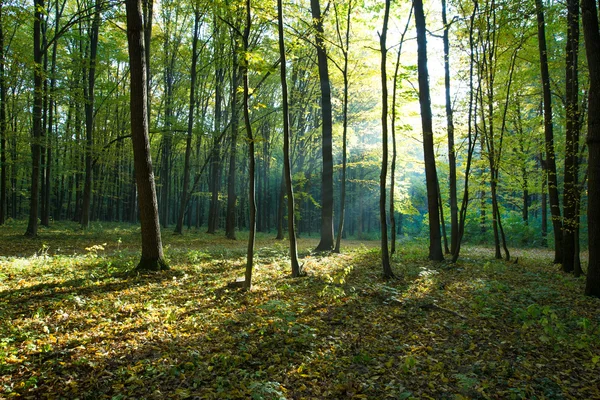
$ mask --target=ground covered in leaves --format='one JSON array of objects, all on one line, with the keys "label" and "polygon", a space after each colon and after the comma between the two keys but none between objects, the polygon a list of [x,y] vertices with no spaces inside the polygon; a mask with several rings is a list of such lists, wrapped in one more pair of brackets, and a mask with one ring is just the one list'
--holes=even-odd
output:
[{"label": "ground covered in leaves", "polygon": [[405,241],[392,262],[398,280],[381,280],[377,242],[346,242],[343,254],[311,254],[317,239],[301,239],[300,246],[306,277],[291,279],[286,242],[275,241],[270,234],[258,237],[254,287],[250,293],[227,289],[225,285],[243,274],[246,242],[242,233],[236,242],[192,231],[180,237],[165,231],[163,239],[171,271],[140,276],[130,273],[139,257],[139,229],[131,225],[103,225],[84,232],[75,225],[61,224],[41,229],[39,239],[24,239],[25,225],[16,223],[0,229],[0,398],[137,399],[189,398],[204,399],[437,399],[490,398],[585,399],[600,398],[600,300],[583,297],[583,280],[562,274],[547,251],[520,250],[518,264],[492,260],[492,250],[467,247],[458,265],[426,262],[425,242]]}]

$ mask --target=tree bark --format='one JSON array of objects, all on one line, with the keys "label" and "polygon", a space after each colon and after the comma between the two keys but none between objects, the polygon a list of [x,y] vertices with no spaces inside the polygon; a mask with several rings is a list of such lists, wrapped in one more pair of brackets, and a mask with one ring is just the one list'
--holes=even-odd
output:
[{"label": "tree bark", "polygon": [[600,241],[600,29],[598,19],[598,12],[595,0],[581,0],[581,11],[590,83],[588,94],[588,131],[587,142],[589,155],[588,160],[588,230],[589,258],[585,294],[589,296],[600,297],[600,246],[597,245]]},{"label": "tree bark", "polygon": [[142,270],[161,270],[169,269],[164,259],[158,213],[158,209],[152,164],[148,131],[146,80],[146,66],[142,21],[141,0],[127,0],[126,5],[128,44],[130,69],[130,111],[132,138],[141,227],[142,245],[142,251],[141,260],[135,269]]},{"label": "tree bark", "polygon": [[190,196],[189,190],[190,170],[190,163],[194,121],[194,112],[196,104],[195,97],[197,74],[197,69],[198,53],[197,49],[198,45],[200,24],[200,12],[198,4],[196,3],[194,22],[194,30],[192,42],[192,62],[190,70],[190,90],[189,101],[188,120],[185,157],[184,162],[183,181],[180,208],[175,230],[175,234],[182,234],[184,219]]},{"label": "tree bark", "polygon": [[7,130],[6,109],[7,91],[5,77],[5,61],[4,38],[4,14],[3,5],[4,1],[0,0],[0,169],[0,225],[5,224],[7,213],[7,160],[6,155],[7,149],[6,145],[7,141]]},{"label": "tree bark", "polygon": [[456,251],[458,235],[458,212],[457,189],[456,166],[456,157],[454,139],[454,133],[453,110],[451,100],[451,88],[450,68],[449,25],[447,19],[447,11],[446,0],[442,0],[442,20],[444,27],[443,35],[444,57],[445,85],[445,105],[447,126],[448,148],[449,170],[449,194],[451,227],[450,232],[450,251],[453,255]]},{"label": "tree bark", "polygon": [[[250,221],[247,251],[247,259],[245,275],[244,288],[250,291],[252,282],[253,259],[256,231],[256,215],[257,209],[255,199],[256,199],[255,188],[255,143],[253,135],[249,113],[249,89],[248,64],[246,60],[242,64],[242,70],[244,91],[243,96],[244,120],[249,146],[249,201]],[[249,50],[249,40],[251,25],[251,0],[245,0],[246,10],[246,25],[243,34],[243,49],[245,55]]]},{"label": "tree bark", "polygon": [[38,229],[39,186],[40,174],[40,142],[42,134],[43,82],[42,59],[43,54],[41,46],[42,12],[44,9],[44,0],[35,0],[34,5],[33,41],[34,69],[33,119],[32,140],[31,146],[32,150],[32,165],[29,216],[28,226],[26,230],[25,236],[32,237],[36,237]]},{"label": "tree bark", "polygon": [[380,35],[380,42],[381,62],[380,66],[382,87],[382,114],[381,118],[382,128],[382,165],[380,175],[380,192],[379,205],[381,229],[381,254],[383,273],[383,278],[390,278],[395,277],[391,268],[388,244],[388,234],[386,210],[386,187],[388,163],[388,95],[386,65],[387,63],[387,46],[386,42],[390,9],[390,0],[386,0],[384,17],[382,31]]},{"label": "tree bark", "polygon": [[563,257],[562,268],[564,272],[572,272],[575,267],[575,246],[578,218],[576,214],[579,194],[578,184],[579,158],[579,128],[578,63],[579,35],[579,0],[567,0],[567,32],[566,55],[566,127],[563,206],[564,215],[563,224]]},{"label": "tree bark", "polygon": [[278,18],[278,35],[280,59],[280,72],[282,91],[283,124],[284,138],[283,148],[284,156],[284,167],[285,183],[287,195],[288,221],[288,231],[292,277],[298,277],[302,275],[302,271],[298,261],[295,221],[295,209],[293,187],[291,169],[290,146],[290,129],[286,64],[286,58],[284,36],[283,9],[282,0],[277,0]]},{"label": "tree bark", "polygon": [[319,0],[311,0],[311,9],[315,32],[315,43],[317,50],[318,66],[321,91],[322,135],[322,161],[323,167],[322,174],[321,197],[321,238],[316,250],[319,251],[328,251],[332,250],[334,245],[333,230],[333,163],[332,132],[333,128],[331,94],[331,90],[328,69],[328,63],[324,40],[324,29]]},{"label": "tree bark", "polygon": [[95,80],[96,74],[96,61],[98,44],[100,17],[100,0],[96,0],[95,3],[94,15],[90,32],[90,50],[87,89],[85,92],[85,127],[86,131],[85,174],[85,179],[83,197],[81,220],[81,225],[84,229],[89,227],[90,215],[90,208],[92,189],[93,162],[92,155],[94,143],[93,137],[94,121]]},{"label": "tree bark", "polygon": [[551,92],[545,31],[545,23],[542,0],[536,0],[536,8],[538,27],[538,39],[542,85],[543,89],[544,117],[547,179],[550,208],[554,233],[555,245],[555,254],[554,263],[563,263],[563,240],[562,223],[560,209],[554,145],[554,140],[552,114],[552,96]]},{"label": "tree bark", "polygon": [[423,143],[426,178],[429,218],[430,238],[429,255],[429,259],[436,261],[442,261],[444,258],[442,250],[441,241],[436,167],[435,160],[433,137],[432,117],[427,59],[426,26],[422,0],[414,0],[415,23],[417,28],[418,62],[419,100],[421,110],[421,118],[423,133]]},{"label": "tree bark", "polygon": [[[341,240],[344,228],[346,195],[347,156],[347,137],[348,123],[349,83],[348,76],[349,54],[350,25],[353,6],[352,0],[349,0],[347,8],[345,36],[343,41],[339,29],[339,23],[337,24],[338,30],[338,34],[344,58],[343,70],[342,70],[344,86],[343,103],[343,123],[342,144],[342,174],[340,200],[340,214],[339,223],[334,252],[340,253]],[[337,6],[336,8],[336,23],[337,21]]]}]

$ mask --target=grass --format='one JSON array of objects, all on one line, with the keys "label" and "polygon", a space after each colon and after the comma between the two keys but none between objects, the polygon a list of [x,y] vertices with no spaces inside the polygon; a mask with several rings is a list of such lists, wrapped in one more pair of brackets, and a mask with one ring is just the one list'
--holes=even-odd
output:
[{"label": "grass", "polygon": [[494,260],[490,248],[467,247],[458,265],[428,263],[422,243],[403,242],[392,264],[398,280],[381,280],[378,242],[343,242],[343,254],[313,254],[317,238],[300,239],[299,246],[307,277],[291,279],[286,241],[275,241],[272,234],[259,235],[256,248],[254,289],[247,293],[228,290],[225,284],[244,274],[246,235],[239,232],[237,242],[191,230],[181,237],[165,230],[163,240],[171,271],[139,276],[131,272],[139,258],[139,228],[130,225],[104,224],[83,232],[74,224],[58,223],[40,230],[40,238],[29,240],[22,237],[25,226],[17,221],[0,228],[0,398],[136,399],[143,398],[253,399],[516,398],[537,399],[600,398],[598,378],[600,371],[600,301],[582,296],[584,281],[561,273],[547,250],[514,250],[518,265]]}]

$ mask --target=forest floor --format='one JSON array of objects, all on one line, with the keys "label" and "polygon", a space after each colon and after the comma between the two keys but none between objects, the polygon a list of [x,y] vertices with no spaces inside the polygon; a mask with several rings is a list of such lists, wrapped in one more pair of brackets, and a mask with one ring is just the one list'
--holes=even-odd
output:
[{"label": "forest floor", "polygon": [[427,262],[425,241],[404,241],[392,261],[398,279],[382,280],[377,242],[345,241],[342,254],[313,254],[317,239],[300,239],[299,246],[307,277],[291,279],[286,241],[275,241],[272,235],[258,235],[253,291],[228,290],[225,285],[244,274],[246,235],[240,232],[237,242],[193,231],[177,237],[168,229],[162,235],[171,271],[142,275],[131,273],[139,257],[139,227],[99,223],[87,231],[80,231],[75,224],[57,223],[50,228],[40,228],[39,239],[24,239],[25,224],[13,223],[0,228],[0,398],[135,399],[191,398],[200,399],[454,399],[475,398],[600,399],[600,300],[583,297],[584,281],[562,273],[547,250],[514,250],[518,264],[493,260],[493,249],[467,246],[457,265]]}]

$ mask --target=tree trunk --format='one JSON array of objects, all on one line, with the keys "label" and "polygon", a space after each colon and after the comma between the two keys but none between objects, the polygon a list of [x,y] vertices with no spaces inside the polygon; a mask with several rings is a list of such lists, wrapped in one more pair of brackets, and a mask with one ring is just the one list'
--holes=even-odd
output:
[{"label": "tree trunk", "polygon": [[[211,166],[210,181],[211,195],[208,219],[208,228],[207,233],[211,234],[215,234],[218,228],[219,216],[219,201],[221,158],[221,145],[220,141],[222,105],[222,96],[224,73],[223,68],[217,64],[215,74],[215,95],[214,118],[214,131],[213,144],[211,156]],[[215,29],[215,41],[220,37],[219,28],[216,24]],[[220,54],[220,50],[215,48],[215,59]],[[218,59],[217,63],[221,63]],[[215,17],[215,24],[217,23]]]},{"label": "tree trunk", "polygon": [[414,0],[415,23],[417,28],[418,62],[419,100],[421,110],[421,118],[423,133],[423,143],[425,167],[428,204],[430,236],[429,259],[436,261],[442,261],[444,258],[441,243],[439,209],[437,187],[437,176],[435,160],[433,137],[432,117],[427,60],[426,25],[422,0]]},{"label": "tree trunk", "polygon": [[392,105],[391,106],[392,112],[391,123],[392,145],[392,155],[390,187],[390,222],[391,244],[390,255],[395,254],[396,248],[396,236],[397,234],[395,212],[395,177],[397,153],[396,136],[396,112],[398,81],[398,76],[403,45],[406,33],[408,29],[412,17],[413,9],[412,5],[403,31],[400,40],[398,48],[394,74],[393,83]]},{"label": "tree trunk", "polygon": [[540,57],[541,76],[543,91],[545,140],[546,154],[547,180],[550,205],[555,242],[555,254],[554,263],[563,263],[563,237],[558,188],[556,168],[552,115],[552,96],[551,92],[546,40],[545,33],[545,23],[542,0],[536,0],[536,8],[538,27],[538,41]]},{"label": "tree trunk", "polygon": [[[342,150],[342,174],[340,200],[340,214],[339,223],[334,252],[340,253],[341,240],[344,228],[345,217],[346,195],[347,156],[347,140],[348,118],[348,105],[349,101],[348,97],[349,87],[348,75],[349,53],[350,24],[353,7],[352,0],[349,0],[347,7],[348,7],[346,20],[345,37],[342,41],[338,23],[338,33],[344,57],[343,72],[344,91],[343,98],[343,117]],[[336,9],[336,22],[337,20],[337,7]]]},{"label": "tree trunk", "polygon": [[328,69],[328,63],[324,40],[323,18],[321,12],[319,0],[311,0],[311,9],[315,33],[315,42],[317,50],[318,66],[321,91],[322,135],[322,161],[323,165],[322,176],[321,199],[321,238],[316,250],[319,251],[328,251],[332,250],[334,245],[333,232],[333,163],[332,132],[333,128],[331,94],[331,90]]},{"label": "tree trunk", "polygon": [[589,155],[588,162],[588,229],[589,259],[586,283],[585,294],[589,296],[600,297],[600,246],[597,245],[600,241],[600,29],[598,19],[598,12],[595,0],[581,0],[581,9],[586,52],[588,64],[590,84],[588,94],[588,131],[587,142]]},{"label": "tree trunk", "polygon": [[442,20],[444,27],[443,37],[444,55],[445,87],[445,105],[447,125],[448,148],[449,170],[449,193],[451,228],[450,236],[451,235],[450,251],[453,255],[456,251],[458,235],[458,212],[457,189],[456,166],[456,158],[454,140],[454,131],[453,112],[451,98],[450,83],[451,85],[450,70],[449,39],[449,27],[447,19],[447,13],[446,0],[442,0]]},{"label": "tree trunk", "polygon": [[277,0],[278,16],[278,33],[280,60],[280,72],[282,91],[283,125],[284,137],[283,149],[284,153],[284,171],[287,196],[288,220],[288,232],[289,240],[292,277],[298,277],[302,275],[302,271],[298,261],[295,222],[295,209],[291,169],[290,146],[290,127],[289,118],[288,95],[286,65],[286,55],[285,51],[283,14],[282,5],[282,0]]},{"label": "tree trunk", "polygon": [[5,224],[7,213],[7,160],[6,155],[7,149],[6,145],[7,141],[7,130],[6,109],[7,91],[5,77],[5,61],[4,38],[4,14],[3,5],[4,1],[0,0],[0,169],[0,225]]},{"label": "tree trunk", "polygon": [[95,78],[96,72],[96,61],[98,44],[100,17],[100,0],[96,0],[94,12],[94,16],[90,33],[90,54],[89,59],[88,82],[85,99],[85,117],[86,139],[85,166],[85,178],[82,207],[81,224],[82,228],[88,228],[90,219],[90,206],[92,190],[92,177],[93,171],[92,166],[93,162],[92,157],[94,142],[93,138],[94,120]]},{"label": "tree trunk", "polygon": [[[251,290],[252,280],[253,258],[256,232],[256,215],[257,209],[255,201],[255,143],[252,131],[251,122],[249,114],[249,93],[248,62],[242,63],[243,87],[243,106],[245,127],[249,145],[249,197],[250,221],[247,251],[247,259],[244,286],[246,290]],[[246,0],[246,25],[243,34],[243,49],[245,55],[249,50],[249,40],[251,24],[251,0]]]},{"label": "tree trunk", "polygon": [[566,124],[564,180],[563,207],[564,214],[563,225],[563,253],[562,268],[565,273],[574,271],[575,253],[575,236],[578,218],[576,214],[579,194],[578,184],[579,134],[579,128],[578,63],[579,35],[579,0],[567,0],[567,32],[566,55]]},{"label": "tree trunk", "polygon": [[134,159],[140,216],[142,241],[142,251],[141,260],[135,269],[142,270],[161,270],[168,269],[163,253],[157,202],[152,165],[148,129],[146,91],[146,67],[142,22],[141,0],[126,0],[128,42],[130,71],[130,107],[131,127]]},{"label": "tree trunk", "polygon": [[476,125],[476,110],[474,113],[474,70],[474,20],[478,10],[478,0],[473,0],[473,11],[470,18],[469,31],[469,45],[470,49],[469,72],[469,94],[468,117],[467,127],[468,131],[467,138],[468,142],[467,151],[467,160],[465,168],[465,177],[463,197],[459,213],[459,219],[458,223],[456,247],[452,253],[452,262],[455,263],[458,259],[460,252],[462,240],[464,233],[467,214],[467,209],[469,201],[469,182],[472,159],[477,140],[477,130],[472,128]]},{"label": "tree trunk", "polygon": [[232,240],[236,239],[235,231],[236,223],[236,172],[237,150],[237,140],[239,121],[238,103],[239,99],[237,92],[239,84],[239,79],[243,69],[238,60],[237,53],[237,49],[233,50],[233,63],[232,67],[233,73],[231,87],[231,143],[227,189],[226,229],[226,237]]},{"label": "tree trunk", "polygon": [[383,273],[383,278],[393,278],[394,274],[391,268],[389,255],[388,242],[388,234],[386,210],[386,187],[388,163],[388,95],[386,65],[387,63],[387,46],[386,42],[390,9],[390,0],[386,0],[385,5],[385,11],[382,30],[380,37],[381,62],[380,66],[382,87],[382,114],[381,118],[382,126],[382,165],[380,175],[380,192],[379,205],[381,228],[381,253]]},{"label": "tree trunk", "polygon": [[197,64],[198,56],[197,49],[199,37],[200,20],[201,14],[197,3],[194,12],[195,13],[193,41],[192,42],[192,62],[190,72],[190,89],[187,134],[186,141],[186,149],[184,162],[183,183],[180,208],[176,226],[175,233],[182,234],[184,219],[190,196],[189,189],[190,162],[194,122],[195,94],[197,75]]},{"label": "tree trunk", "polygon": [[34,5],[34,30],[33,34],[34,72],[33,117],[32,142],[31,146],[32,150],[32,164],[29,219],[28,225],[25,236],[32,237],[37,237],[38,223],[39,190],[40,170],[40,143],[43,126],[42,122],[43,90],[42,52],[41,43],[42,17],[42,12],[44,9],[44,0],[35,0]]}]

